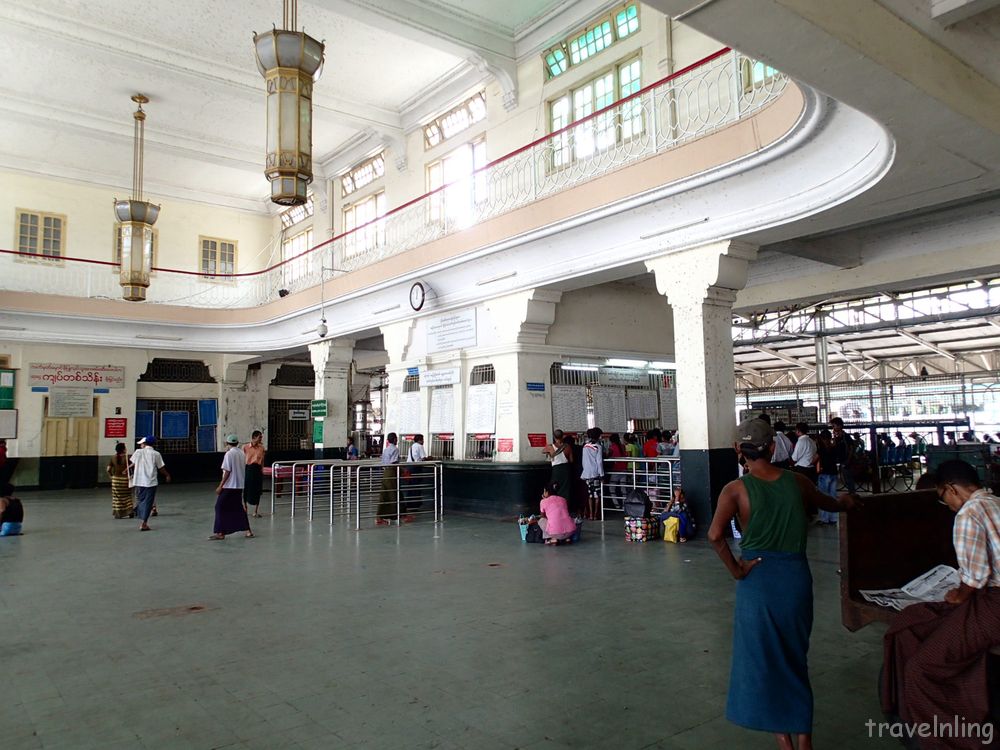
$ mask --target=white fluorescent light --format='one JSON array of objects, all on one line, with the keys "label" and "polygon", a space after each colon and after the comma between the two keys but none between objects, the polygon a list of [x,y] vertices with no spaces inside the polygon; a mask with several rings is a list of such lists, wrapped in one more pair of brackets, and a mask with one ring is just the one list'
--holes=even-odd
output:
[{"label": "white fluorescent light", "polygon": [[624,359],[613,358],[605,360],[608,366],[622,367],[645,368],[648,364],[646,360]]},{"label": "white fluorescent light", "polygon": [[140,334],[135,336],[135,338],[140,339],[150,340],[173,341],[179,341],[183,340],[182,337],[171,336],[157,335],[144,335]]},{"label": "white fluorescent light", "polygon": [[26,329],[25,327],[13,326],[0,326],[0,330],[13,331],[25,331]]},{"label": "white fluorescent light", "polygon": [[564,363],[559,366],[563,370],[586,371],[598,371],[599,369],[598,365],[578,363]]},{"label": "white fluorescent light", "polygon": [[656,375],[663,375],[665,371],[661,370],[647,370],[647,374]]},{"label": "white fluorescent light", "polygon": [[400,304],[396,304],[396,305],[386,308],[379,310],[374,311],[372,315],[377,315],[395,310],[400,308]]},{"label": "white fluorescent light", "polygon": [[674,367],[674,363],[659,361],[653,361],[649,363],[649,367],[661,370],[667,369],[671,369]]},{"label": "white fluorescent light", "polygon": [[506,279],[511,278],[517,275],[517,270],[507,273],[485,279],[480,280],[476,282],[476,285],[479,286],[487,285],[498,281]]}]

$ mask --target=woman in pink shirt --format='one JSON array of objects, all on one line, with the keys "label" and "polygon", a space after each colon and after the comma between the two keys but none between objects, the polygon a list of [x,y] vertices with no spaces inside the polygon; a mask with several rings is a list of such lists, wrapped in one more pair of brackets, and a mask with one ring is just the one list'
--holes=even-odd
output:
[{"label": "woman in pink shirt", "polygon": [[566,499],[556,494],[558,487],[558,483],[549,483],[543,490],[540,506],[541,517],[538,523],[543,532],[543,537],[546,544],[556,544],[563,539],[568,542],[576,530],[576,524],[569,514]]}]

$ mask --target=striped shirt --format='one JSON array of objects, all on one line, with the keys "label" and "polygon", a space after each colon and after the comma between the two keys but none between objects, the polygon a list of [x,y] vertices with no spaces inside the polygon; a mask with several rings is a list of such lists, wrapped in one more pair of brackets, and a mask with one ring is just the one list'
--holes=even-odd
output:
[{"label": "striped shirt", "polygon": [[979,489],[970,496],[957,513],[953,533],[953,542],[959,565],[961,581],[971,588],[1000,587],[1000,499],[985,489]]}]

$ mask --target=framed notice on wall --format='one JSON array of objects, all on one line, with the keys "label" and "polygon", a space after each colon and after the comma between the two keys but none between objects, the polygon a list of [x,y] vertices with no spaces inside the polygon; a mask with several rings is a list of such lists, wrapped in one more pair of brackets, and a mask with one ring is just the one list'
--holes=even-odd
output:
[{"label": "framed notice on wall", "polygon": [[2,409],[0,412],[0,439],[17,439],[17,422],[18,414],[16,409]]},{"label": "framed notice on wall", "polygon": [[93,390],[89,388],[75,388],[53,387],[49,389],[47,417],[82,417],[86,418],[93,417]]},{"label": "framed notice on wall", "polygon": [[160,435],[161,439],[187,439],[190,435],[190,417],[188,412],[184,411],[162,411],[160,417],[161,424]]},{"label": "framed notice on wall", "polygon": [[155,427],[155,413],[152,411],[136,411],[136,431],[135,435],[136,439],[146,436],[154,435]]},{"label": "framed notice on wall", "polygon": [[481,384],[468,387],[466,406],[466,433],[479,433],[492,435],[496,430],[496,415],[497,409],[496,384]]},{"label": "framed notice on wall", "polygon": [[419,392],[408,392],[398,394],[397,409],[394,416],[390,405],[390,416],[397,432],[404,434],[418,433],[422,431],[421,404]]},{"label": "framed notice on wall", "polygon": [[552,414],[553,428],[569,432],[583,433],[588,429],[587,416],[587,394],[585,386],[569,386],[557,385],[552,387]]},{"label": "framed notice on wall", "polygon": [[595,387],[591,389],[593,402],[595,426],[606,432],[623,432],[627,430],[626,404],[626,393],[624,388],[608,387]]},{"label": "framed notice on wall", "polygon": [[197,452],[217,452],[216,441],[216,426],[212,425],[204,425],[198,427],[197,434]]}]

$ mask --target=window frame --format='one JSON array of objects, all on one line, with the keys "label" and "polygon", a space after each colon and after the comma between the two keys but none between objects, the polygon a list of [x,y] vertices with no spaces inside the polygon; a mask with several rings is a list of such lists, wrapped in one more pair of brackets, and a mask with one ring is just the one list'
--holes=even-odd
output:
[{"label": "window frame", "polygon": [[[566,37],[541,52],[541,57],[546,83],[559,77],[571,69],[585,64],[616,44],[637,34],[642,30],[641,2],[634,2],[625,2],[593,18]],[[589,49],[589,44],[586,40],[587,35],[603,27],[605,23],[609,23],[610,42],[574,62],[573,57],[573,44],[579,45],[580,41],[584,40],[583,49]],[[635,29],[628,29],[630,23],[627,14],[630,7],[635,7]],[[621,34],[622,26],[618,22],[618,16],[626,13],[625,26],[628,30],[625,34]],[[559,68],[559,72],[554,72],[554,68]]]},{"label": "window frame", "polygon": [[[315,212],[314,197],[311,192],[307,194],[307,199],[306,203],[289,207],[279,212],[279,216],[282,227],[282,231],[290,229],[313,217]],[[304,209],[304,214],[300,219],[286,221],[285,220],[300,209]]]},{"label": "window frame", "polygon": [[[304,228],[287,238],[282,237],[281,244],[282,276],[285,283],[292,283],[308,275],[308,261],[307,257],[295,258],[312,247],[314,230],[314,225]],[[305,236],[303,248],[290,257],[286,257],[286,247]]]},{"label": "window frame", "polygon": [[[235,283],[238,272],[238,241],[214,236],[199,235],[198,271],[203,280],[214,283],[224,283],[231,284]],[[233,270],[231,274],[221,274],[216,271],[203,271],[205,246],[206,241],[217,242],[216,250],[215,268],[218,269],[219,265],[218,255],[220,243],[225,243],[233,245]]]},{"label": "window frame", "polygon": [[[428,205],[428,222],[445,222],[448,218],[448,204],[449,190],[444,173],[446,161],[463,149],[469,149],[469,155],[471,168],[468,176],[459,178],[455,186],[468,178],[473,193],[468,207],[471,209],[487,200],[489,193],[485,172],[477,172],[490,163],[486,148],[487,134],[484,132],[448,151],[425,165],[425,189],[427,193],[444,188],[430,197]],[[441,170],[441,185],[432,185],[431,172],[436,168]],[[482,164],[476,165],[476,156],[478,148],[482,149]]]},{"label": "window frame", "polygon": [[[428,151],[438,147],[478,124],[486,121],[488,117],[488,110],[485,89],[481,89],[465,97],[460,102],[446,111],[421,126],[424,144],[424,150]],[[448,135],[445,134],[444,124],[447,119],[465,108],[469,114],[468,124]],[[476,119],[471,105],[474,100],[480,100],[482,104],[482,116]],[[437,130],[439,135],[437,140],[432,143],[428,132],[432,128]]]},{"label": "window frame", "polygon": [[[756,60],[749,58],[744,58],[740,66],[740,71],[743,93],[748,93],[757,88],[765,86],[773,80],[780,73],[777,69],[762,60]],[[754,73],[758,65],[762,66],[764,76],[758,80],[755,78]]]},{"label": "window frame", "polygon": [[[600,148],[595,147],[591,153],[585,156],[579,156],[576,142],[570,143],[570,137],[575,123],[590,116],[605,107],[593,107],[592,112],[576,118],[576,93],[590,87],[594,87],[598,81],[610,75],[614,89],[614,98],[611,103],[604,106],[613,106],[642,90],[642,80],[643,58],[641,50],[637,50],[601,69],[580,82],[561,91],[546,102],[548,131],[550,136],[560,130],[566,129],[562,134],[556,137],[563,145],[553,151],[548,164],[548,170],[555,171],[566,168],[579,161],[589,159],[615,146],[620,145],[646,132],[647,126],[645,114],[640,111],[638,116],[641,121],[640,129],[633,129],[628,138],[624,134],[624,120],[621,112],[609,113],[615,136],[613,144]],[[636,90],[622,96],[621,71],[637,62],[639,63],[639,76]],[[565,100],[567,104],[567,123],[553,128],[553,113],[556,105]],[[568,158],[557,164],[557,157],[565,149],[569,150]]]},{"label": "window frame", "polygon": [[[67,219],[66,215],[32,209],[15,208],[14,235],[14,246],[19,254],[15,258],[20,262],[55,264],[64,265],[66,254]],[[61,222],[59,229],[60,237],[58,255],[43,255],[42,246],[44,242],[44,223],[46,219],[54,219]],[[37,217],[38,221],[37,227],[38,231],[36,236],[37,252],[22,249],[21,242],[21,217],[26,214]]]},{"label": "window frame", "polygon": [[[344,258],[351,258],[384,246],[386,242],[384,217],[388,210],[384,188],[369,193],[342,207],[341,213],[344,238]],[[356,217],[358,208],[373,200],[375,216],[359,223]],[[348,227],[348,215],[349,211],[354,214],[352,227]],[[356,246],[363,232],[365,239],[363,247]],[[371,232],[372,241],[369,245],[367,232]],[[359,226],[368,225],[364,230],[358,231]],[[382,203],[382,213],[379,214],[379,203]]]},{"label": "window frame", "polygon": [[[341,187],[341,198],[345,199],[385,178],[385,148],[364,159],[337,176]],[[357,175],[370,167],[372,171],[372,178],[362,184],[358,185]],[[346,180],[350,179],[352,187],[348,191]],[[376,163],[381,163],[381,167],[376,168]]]},{"label": "window frame", "polygon": [[[120,230],[122,222],[114,221],[113,224],[114,231],[112,245],[112,261],[115,266],[110,270],[115,274],[120,274],[121,259]],[[153,276],[157,273],[153,269],[157,267],[158,263],[158,256],[159,240],[157,227],[152,227],[153,240],[151,270],[150,275]]]}]

